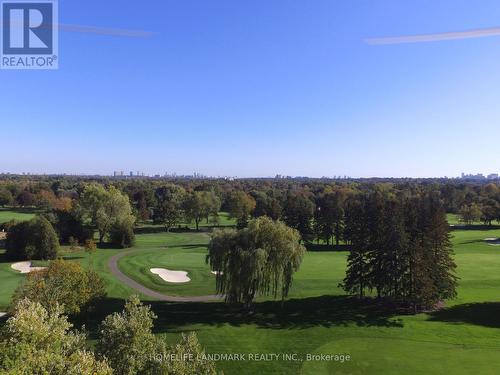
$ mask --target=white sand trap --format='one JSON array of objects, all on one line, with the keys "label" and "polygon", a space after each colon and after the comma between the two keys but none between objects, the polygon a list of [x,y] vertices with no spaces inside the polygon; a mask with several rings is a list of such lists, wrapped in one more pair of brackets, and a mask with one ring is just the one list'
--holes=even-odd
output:
[{"label": "white sand trap", "polygon": [[221,275],[224,273],[221,271],[211,271],[212,274],[217,275]]},{"label": "white sand trap", "polygon": [[500,238],[487,238],[483,240],[489,244],[489,245],[494,246],[500,246]]},{"label": "white sand trap", "polygon": [[184,271],[174,271],[162,268],[151,268],[150,272],[157,275],[165,281],[167,282],[174,283],[182,283],[189,282],[192,280],[187,276],[188,272]]},{"label": "white sand trap", "polygon": [[31,261],[24,261],[22,262],[18,262],[11,265],[11,268],[24,274],[45,269],[47,267],[31,267]]},{"label": "white sand trap", "polygon": [[8,314],[5,312],[0,312],[0,318],[1,318],[6,315]]}]

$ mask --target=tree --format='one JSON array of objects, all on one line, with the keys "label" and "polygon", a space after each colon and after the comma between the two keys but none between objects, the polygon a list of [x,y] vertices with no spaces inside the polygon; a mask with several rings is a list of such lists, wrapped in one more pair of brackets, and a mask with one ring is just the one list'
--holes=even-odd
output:
[{"label": "tree", "polygon": [[12,205],[14,203],[14,199],[11,192],[8,189],[4,188],[0,188],[0,206],[2,206],[3,207]]},{"label": "tree", "polygon": [[315,216],[315,226],[318,237],[324,240],[329,244],[330,241],[334,236],[337,247],[342,237],[344,216],[343,199],[340,192],[331,192],[325,194],[317,200]]},{"label": "tree", "polygon": [[24,299],[19,301],[14,310],[13,316],[8,319],[0,334],[0,372],[10,374],[43,374],[66,375],[107,375],[113,373],[105,360],[98,361],[92,352],[85,349],[85,335],[71,330],[72,326],[64,315],[61,306],[56,306],[52,311],[48,311],[39,303]]},{"label": "tree", "polygon": [[134,223],[135,221],[130,204],[129,198],[111,185],[107,191],[102,185],[94,184],[90,184],[85,187],[80,202],[80,207],[85,217],[87,217],[99,232],[99,241],[102,245],[105,237],[109,234],[114,225],[125,225],[122,223]]},{"label": "tree", "polygon": [[213,191],[193,191],[187,195],[183,203],[184,214],[188,222],[195,221],[196,230],[199,230],[199,223],[204,219],[209,220],[210,216],[215,223],[217,221],[218,213],[220,206],[220,201]]},{"label": "tree", "polygon": [[35,302],[39,302],[42,306],[50,312],[57,310],[60,306],[64,308],[65,313],[70,314],[78,314],[83,308],[87,308],[106,295],[104,282],[98,274],[91,270],[87,271],[83,269],[79,263],[60,259],[50,262],[47,269],[29,273],[24,281],[16,290],[13,298],[14,302],[23,300],[25,298]]},{"label": "tree", "polygon": [[233,192],[229,195],[227,205],[230,217],[238,220],[237,227],[240,229],[246,227],[250,215],[256,206],[256,202],[254,198],[243,191],[238,190]]},{"label": "tree", "polygon": [[17,196],[17,198],[16,199],[19,205],[23,207],[29,207],[34,205],[35,201],[35,197],[30,191],[24,190]]},{"label": "tree", "polygon": [[247,309],[251,304],[256,295],[272,295],[275,299],[279,294],[283,300],[287,295],[292,282],[293,273],[299,269],[305,250],[304,246],[300,244],[300,235],[298,231],[288,227],[284,223],[265,217],[260,218],[250,221],[248,227],[237,231],[233,229],[218,231],[213,234],[209,247],[209,252],[207,260],[213,270],[217,271],[216,280],[217,292],[226,296],[226,303],[243,303]]},{"label": "tree", "polygon": [[[203,359],[203,352],[194,334],[185,337],[173,348],[169,348],[163,340],[157,337],[152,333],[153,321],[156,317],[149,307],[142,305],[138,298],[134,296],[126,303],[124,310],[120,313],[115,313],[106,317],[102,323],[99,332],[99,338],[97,344],[97,351],[102,358],[107,358],[115,373],[120,375],[151,374],[171,374],[180,375],[215,374],[215,368],[212,362]],[[190,360],[176,360],[176,358],[185,358]],[[176,357],[176,355],[187,355],[184,357]]]},{"label": "tree", "polygon": [[85,225],[84,219],[80,211],[76,209],[69,211],[56,209],[51,212],[44,215],[51,223],[58,234],[61,243],[68,243],[71,237],[81,242],[85,242],[88,239],[93,237],[93,230]]},{"label": "tree", "polygon": [[308,242],[313,239],[313,232],[312,225],[314,217],[315,207],[314,203],[308,198],[299,194],[289,194],[284,205],[283,216],[285,223],[289,226],[299,231],[304,241]]},{"label": "tree", "polygon": [[186,191],[183,188],[173,184],[168,184],[155,190],[155,204],[153,216],[154,223],[162,224],[167,232],[181,221],[183,212],[182,211],[182,205]]},{"label": "tree", "polygon": [[365,289],[371,287],[371,281],[370,279],[371,269],[369,253],[370,247],[370,240],[369,231],[367,223],[366,203],[366,199],[364,196],[348,200],[346,208],[346,224],[345,237],[350,245],[350,250],[347,261],[346,277],[341,285],[346,292],[358,295],[361,299],[365,294]]},{"label": "tree", "polygon": [[54,229],[48,220],[42,217],[38,216],[31,220],[18,223],[11,226],[7,234],[6,243],[6,254],[9,259],[18,260],[36,259],[47,260],[56,258],[59,247],[58,237]]},{"label": "tree", "polygon": [[481,203],[481,221],[487,225],[491,226],[494,220],[500,220],[500,204],[497,200],[493,199],[484,199]]},{"label": "tree", "polygon": [[346,274],[342,287],[348,292],[363,297],[366,290],[376,289],[378,297],[391,299],[396,302],[412,305],[415,312],[421,308],[431,308],[439,301],[455,297],[457,281],[455,274],[456,265],[453,261],[449,229],[442,203],[436,195],[428,193],[408,198],[392,196],[386,192],[377,191],[367,194],[363,194],[348,201],[346,213],[346,238],[351,246]]},{"label": "tree", "polygon": [[279,193],[274,190],[263,191],[253,190],[250,194],[255,200],[256,204],[252,214],[254,218],[262,216],[266,216],[270,217],[274,220],[278,220],[282,214],[282,208],[281,203],[279,197]]},{"label": "tree", "polygon": [[118,247],[125,248],[133,246],[135,242],[134,225],[134,219],[131,215],[121,219],[117,220],[111,227],[109,232],[109,236],[110,242],[114,245]]},{"label": "tree", "polygon": [[472,225],[475,222],[479,221],[481,217],[482,213],[481,207],[478,204],[474,203],[470,203],[472,204],[467,204],[462,206],[459,212],[459,216],[460,220],[461,221],[468,225]]}]

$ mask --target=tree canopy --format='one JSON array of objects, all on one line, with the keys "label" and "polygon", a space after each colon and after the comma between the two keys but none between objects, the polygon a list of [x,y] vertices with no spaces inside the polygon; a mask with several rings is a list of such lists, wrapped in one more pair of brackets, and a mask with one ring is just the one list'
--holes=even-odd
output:
[{"label": "tree canopy", "polygon": [[76,314],[80,312],[82,308],[87,307],[106,294],[104,282],[99,275],[92,270],[85,270],[78,262],[68,261],[60,259],[49,262],[48,268],[28,274],[23,283],[17,288],[13,298],[13,305],[26,298],[39,303],[47,310],[51,311],[62,308],[66,314]]},{"label": "tree canopy", "polygon": [[38,216],[31,220],[12,224],[8,231],[6,241],[6,253],[8,258],[14,260],[28,260],[35,259],[44,260],[55,259],[59,248],[59,242],[57,234],[49,221],[43,217]]},{"label": "tree canopy", "polygon": [[27,299],[21,299],[17,304],[13,314],[7,321],[0,332],[0,372],[4,374],[43,374],[66,375],[108,375],[113,373],[105,360],[97,360],[92,352],[85,348],[85,338],[84,334],[71,330],[72,325],[63,314],[62,306],[56,306],[50,312],[38,302],[34,302]]},{"label": "tree canopy", "polygon": [[248,307],[257,295],[272,295],[275,299],[279,294],[282,299],[286,297],[291,286],[293,273],[299,269],[305,252],[304,246],[300,244],[300,235],[298,231],[288,227],[283,223],[264,216],[249,222],[248,227],[240,230],[225,230],[217,231],[213,234],[209,247],[209,252],[207,259],[213,270],[217,272],[216,277],[217,292],[225,295],[227,303],[243,303]]}]

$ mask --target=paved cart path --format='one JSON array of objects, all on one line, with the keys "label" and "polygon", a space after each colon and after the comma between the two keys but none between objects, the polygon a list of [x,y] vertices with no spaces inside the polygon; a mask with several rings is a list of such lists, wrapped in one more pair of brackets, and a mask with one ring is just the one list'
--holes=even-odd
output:
[{"label": "paved cart path", "polygon": [[112,274],[124,284],[146,296],[159,300],[173,302],[201,302],[220,301],[224,297],[216,295],[194,296],[169,296],[150,289],[132,279],[119,270],[118,263],[119,259],[138,250],[131,250],[129,251],[121,252],[111,257],[108,261],[108,266]]}]

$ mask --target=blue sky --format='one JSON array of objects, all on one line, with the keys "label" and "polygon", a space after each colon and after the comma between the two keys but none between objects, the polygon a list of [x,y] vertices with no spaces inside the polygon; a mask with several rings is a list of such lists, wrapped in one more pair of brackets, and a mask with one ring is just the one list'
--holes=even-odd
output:
[{"label": "blue sky", "polygon": [[500,37],[392,45],[368,45],[365,38],[455,31],[500,26],[500,3],[496,0],[471,1],[455,0],[426,1],[351,0],[279,1],[275,0],[229,1],[204,0],[82,1],[59,0],[60,23],[148,31],[155,33],[149,38],[134,38],[84,33],[60,32],[58,71],[0,71],[0,127],[1,133],[0,172],[90,173],[111,174],[113,170],[190,174],[195,171],[209,175],[272,176],[276,174],[318,176],[348,175],[358,177],[381,176],[456,176],[463,172],[500,172]]}]

